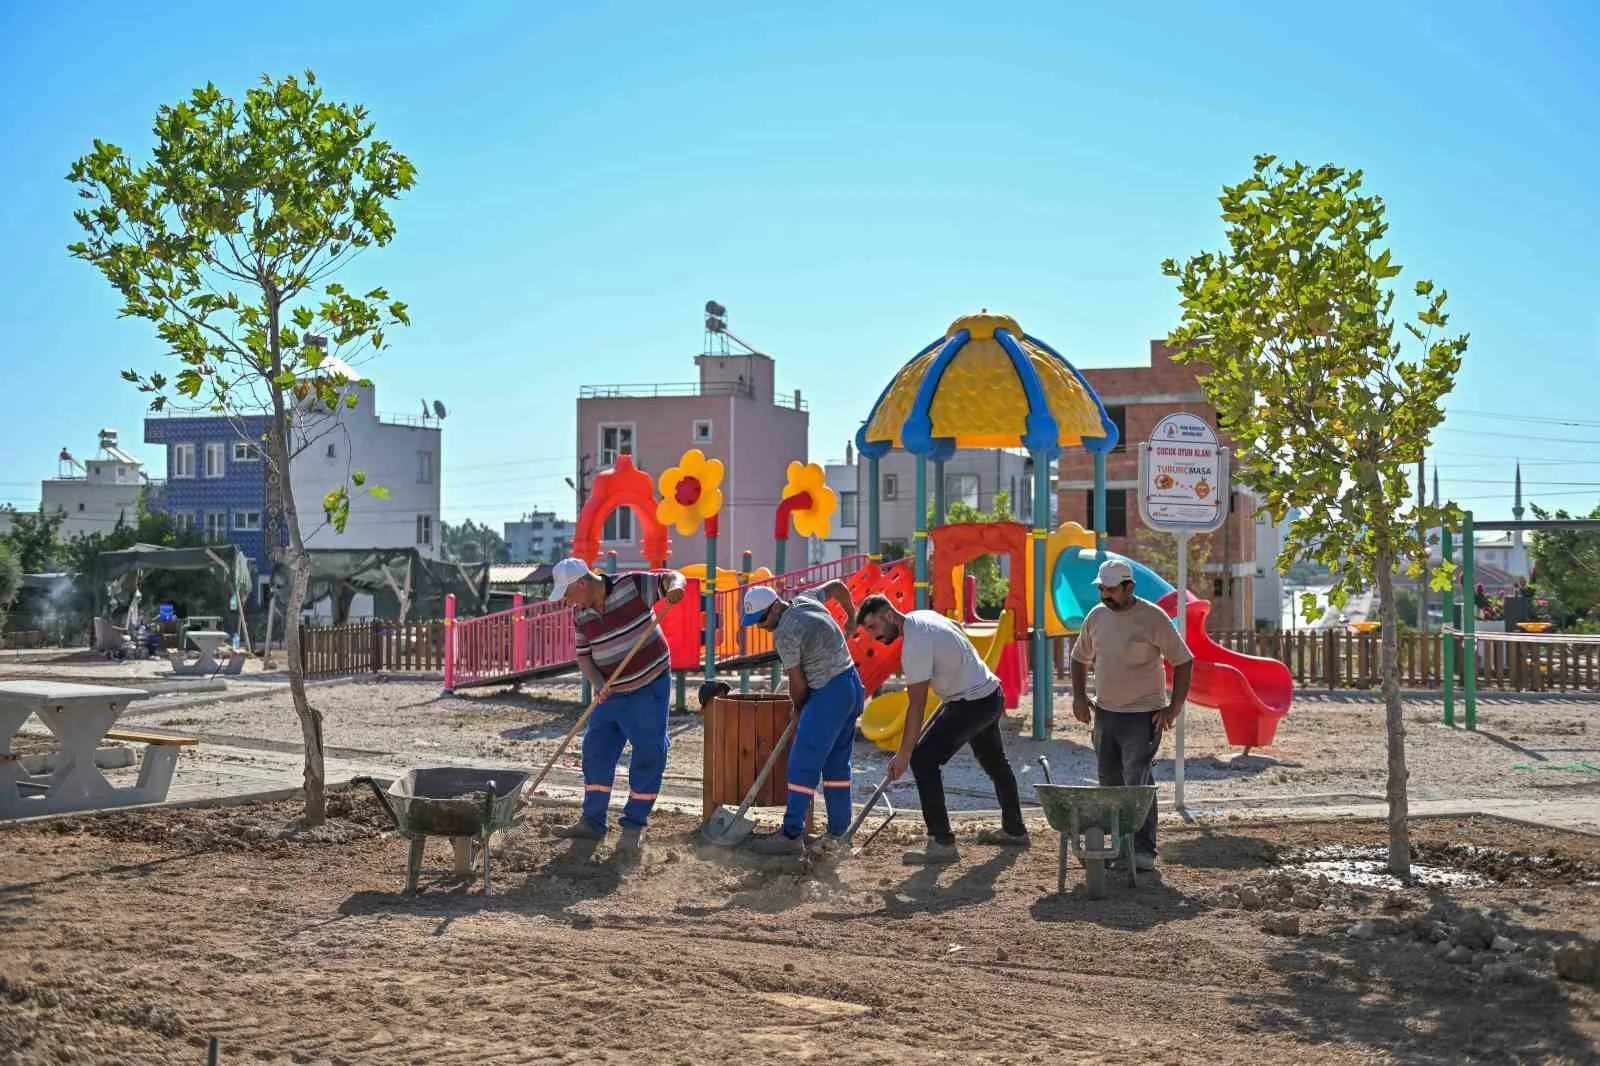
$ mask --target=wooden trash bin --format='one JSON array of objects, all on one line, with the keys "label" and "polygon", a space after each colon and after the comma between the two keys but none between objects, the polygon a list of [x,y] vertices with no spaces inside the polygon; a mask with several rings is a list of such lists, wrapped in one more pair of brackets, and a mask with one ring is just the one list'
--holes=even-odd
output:
[{"label": "wooden trash bin", "polygon": [[[709,819],[720,805],[739,806],[788,726],[792,705],[787,694],[731,693],[714,699],[704,713],[703,780],[703,819]],[[779,756],[751,807],[785,807],[788,798],[787,777],[788,749]],[[810,817],[816,816],[814,803]]]}]

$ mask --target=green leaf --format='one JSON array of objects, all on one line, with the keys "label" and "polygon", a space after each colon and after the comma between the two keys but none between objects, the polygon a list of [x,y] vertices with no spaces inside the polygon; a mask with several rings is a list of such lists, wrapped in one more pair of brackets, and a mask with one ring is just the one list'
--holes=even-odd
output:
[{"label": "green leaf", "polygon": [[386,500],[390,498],[390,490],[384,486],[371,486],[368,490],[370,496],[375,499],[380,500]]}]

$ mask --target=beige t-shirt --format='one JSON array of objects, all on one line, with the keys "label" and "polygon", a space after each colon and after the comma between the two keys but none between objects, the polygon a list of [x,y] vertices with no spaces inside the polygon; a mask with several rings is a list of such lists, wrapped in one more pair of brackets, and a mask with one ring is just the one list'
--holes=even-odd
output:
[{"label": "beige t-shirt", "polygon": [[1072,652],[1074,660],[1093,666],[1096,703],[1106,711],[1146,711],[1162,709],[1168,701],[1163,658],[1175,666],[1191,662],[1194,657],[1179,637],[1172,619],[1158,605],[1137,597],[1129,609],[1117,612],[1101,603],[1088,612]]}]

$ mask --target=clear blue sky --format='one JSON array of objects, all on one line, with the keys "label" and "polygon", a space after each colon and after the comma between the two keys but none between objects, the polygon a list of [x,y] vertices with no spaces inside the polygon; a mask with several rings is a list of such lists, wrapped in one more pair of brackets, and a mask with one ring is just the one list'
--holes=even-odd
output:
[{"label": "clear blue sky", "polygon": [[1585,510],[1600,498],[1600,412],[1593,401],[1600,362],[1600,73],[1600,9],[1590,2],[1285,5],[1150,3],[1114,15],[1061,4],[564,4],[342,4],[82,3],[21,0],[0,7],[0,86],[9,111],[0,150],[1,499],[31,508],[61,446],[90,453],[99,426],[118,427],[159,473],[161,459],[140,444],[143,401],[116,372],[162,363],[148,323],[118,320],[114,295],[98,274],[63,251],[76,234],[67,165],[99,136],[144,154],[155,109],[208,81],[239,94],[261,74],[314,69],[334,97],[367,103],[384,135],[418,164],[419,184],[397,209],[398,241],[361,261],[358,282],[380,281],[411,305],[414,324],[370,370],[383,409],[412,413],[423,396],[449,405],[444,464],[446,518],[501,520],[538,506],[569,512],[575,392],[584,383],[691,380],[706,298],[729,306],[733,330],[777,357],[780,388],[802,388],[812,400],[812,458],[836,458],[891,371],[957,316],[983,306],[1008,312],[1083,367],[1138,363],[1177,312],[1160,260],[1217,244],[1216,194],[1261,152],[1362,168],[1389,205],[1396,260],[1450,288],[1455,324],[1474,336],[1437,451],[1446,491],[1487,517],[1508,516],[1511,458],[1521,456],[1531,498]]}]

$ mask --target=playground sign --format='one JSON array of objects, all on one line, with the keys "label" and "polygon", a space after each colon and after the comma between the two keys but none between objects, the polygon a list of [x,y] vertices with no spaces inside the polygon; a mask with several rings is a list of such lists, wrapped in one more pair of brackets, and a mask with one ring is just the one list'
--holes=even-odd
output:
[{"label": "playground sign", "polygon": [[1220,446],[1215,431],[1204,420],[1190,413],[1175,413],[1160,420],[1148,440],[1140,445],[1140,513],[1147,527],[1176,532],[1208,532],[1219,528],[1226,521],[1229,496],[1227,450]]},{"label": "playground sign", "polygon": [[[1175,623],[1182,640],[1187,641],[1188,535],[1216,530],[1226,522],[1230,495],[1226,449],[1221,446],[1214,429],[1200,417],[1184,411],[1166,416],[1155,427],[1148,440],[1139,446],[1140,513],[1147,527],[1177,533],[1177,593]],[[1179,811],[1185,809],[1185,715],[1180,715],[1174,729],[1174,802]]]}]

